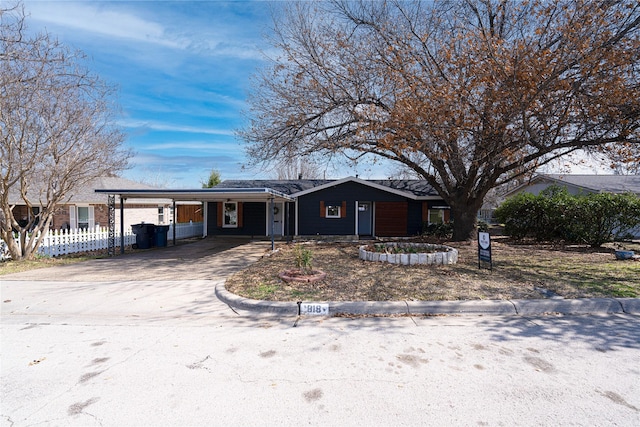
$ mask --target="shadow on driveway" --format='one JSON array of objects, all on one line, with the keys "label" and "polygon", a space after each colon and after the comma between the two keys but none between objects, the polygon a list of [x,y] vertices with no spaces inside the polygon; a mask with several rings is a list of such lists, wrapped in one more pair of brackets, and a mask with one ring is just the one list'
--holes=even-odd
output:
[{"label": "shadow on driveway", "polygon": [[270,243],[265,241],[251,241],[246,238],[224,238],[210,237],[195,242],[137,252],[136,251],[110,258],[98,259],[67,265],[39,269],[1,276],[3,280],[32,281],[69,281],[88,282],[121,281],[167,281],[190,280],[216,280],[223,279],[256,261],[270,249]]}]

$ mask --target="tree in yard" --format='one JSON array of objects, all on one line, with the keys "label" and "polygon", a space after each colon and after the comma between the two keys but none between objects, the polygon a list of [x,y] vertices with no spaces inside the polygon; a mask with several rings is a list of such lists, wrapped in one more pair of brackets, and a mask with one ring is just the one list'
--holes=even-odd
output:
[{"label": "tree in yard", "polygon": [[303,158],[286,158],[281,161],[276,163],[273,169],[273,173],[276,179],[281,180],[312,179],[321,179],[323,176],[323,172],[320,166],[312,161],[314,160]]},{"label": "tree in yard", "polygon": [[637,151],[640,138],[640,60],[640,5],[635,1],[614,1],[562,0],[556,1],[462,0],[441,2],[340,0],[328,2],[298,2],[288,5],[281,16],[275,18],[273,43],[281,53],[257,77],[249,102],[251,121],[239,132],[247,142],[247,153],[256,164],[295,155],[343,154],[353,159],[372,155],[401,163],[429,182],[451,207],[455,241],[473,238],[477,213],[488,190],[531,172],[550,161],[578,151],[615,153],[616,162]]},{"label": "tree in yard", "polygon": [[214,187],[220,183],[221,181],[221,176],[219,171],[213,168],[210,172],[208,180],[205,182],[201,182],[202,186],[202,188],[210,188]]},{"label": "tree in yard", "polygon": [[[0,237],[5,241],[14,260],[33,257],[50,225],[56,205],[65,203],[76,188],[96,177],[113,174],[125,168],[130,153],[122,148],[124,136],[113,124],[114,109],[110,99],[114,90],[81,65],[83,54],[68,49],[47,33],[30,36],[26,33],[24,12],[20,4],[0,9],[0,195]],[[26,224],[17,222],[13,212],[17,204],[24,205],[30,213],[34,207],[39,208],[38,214],[29,217]],[[19,244],[14,240],[14,233],[18,234]]]}]

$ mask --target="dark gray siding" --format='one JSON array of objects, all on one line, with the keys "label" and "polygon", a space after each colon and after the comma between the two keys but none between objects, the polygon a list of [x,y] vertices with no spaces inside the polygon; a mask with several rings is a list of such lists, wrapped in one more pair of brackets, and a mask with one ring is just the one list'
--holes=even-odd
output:
[{"label": "dark gray siding", "polygon": [[423,229],[423,222],[422,218],[423,212],[423,203],[420,201],[410,201],[408,207],[408,215],[407,230],[407,234],[411,236],[421,234]]},{"label": "dark gray siding", "polygon": [[[298,234],[303,235],[355,235],[355,201],[392,202],[408,202],[408,211],[407,234],[412,235],[419,234],[422,230],[422,202],[410,200],[404,197],[353,182],[348,182],[299,197],[298,214],[299,225]],[[321,201],[326,204],[346,202],[346,218],[321,218]]]},{"label": "dark gray siding", "polygon": [[266,236],[266,204],[262,202],[244,202],[242,209],[242,227],[234,228],[224,228],[218,226],[217,210],[218,202],[209,202],[208,206],[207,227],[207,234],[211,236],[216,235],[229,235],[252,236]]}]

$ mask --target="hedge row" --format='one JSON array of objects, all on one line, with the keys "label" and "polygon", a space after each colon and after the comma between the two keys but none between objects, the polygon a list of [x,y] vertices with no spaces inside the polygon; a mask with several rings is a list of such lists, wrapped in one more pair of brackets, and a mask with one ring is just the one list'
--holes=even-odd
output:
[{"label": "hedge row", "polygon": [[574,243],[585,243],[593,247],[598,247],[607,242],[628,239],[631,231],[640,227],[640,197],[634,194],[619,194],[603,193],[580,195],[570,195],[566,189],[553,185],[537,195],[521,193],[509,198],[496,209],[495,218],[505,225],[505,233],[517,239],[532,237],[540,241],[562,241]]}]

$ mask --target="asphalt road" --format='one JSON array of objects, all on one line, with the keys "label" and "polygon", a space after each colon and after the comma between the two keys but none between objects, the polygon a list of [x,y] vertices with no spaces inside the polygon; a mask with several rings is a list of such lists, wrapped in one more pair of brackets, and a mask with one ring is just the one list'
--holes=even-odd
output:
[{"label": "asphalt road", "polygon": [[[638,426],[640,417],[640,316],[625,314],[569,316],[451,316],[379,318],[340,318],[306,317],[297,320],[294,316],[235,311],[216,299],[214,289],[225,274],[217,270],[216,277],[187,280],[111,280],[105,272],[95,280],[63,280],[51,273],[49,279],[1,279],[0,426],[71,425],[76,426],[279,425],[356,426],[380,425],[538,425]],[[230,272],[243,262],[226,260]]]}]

